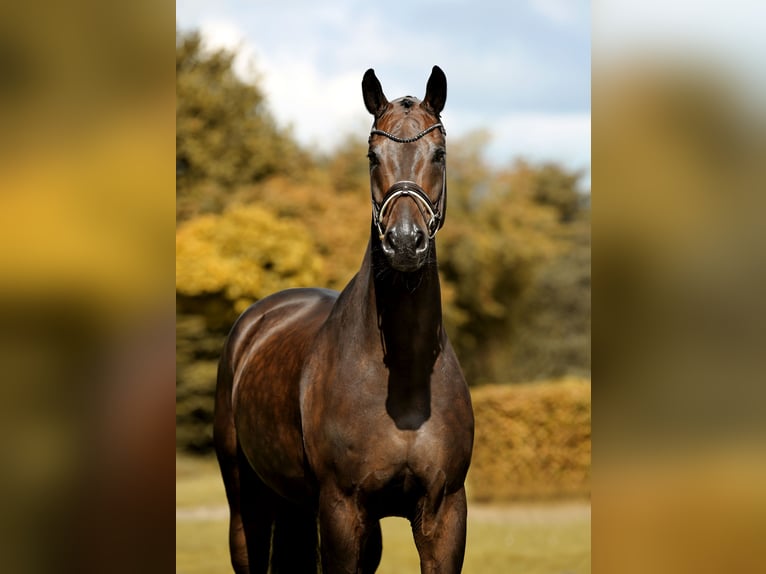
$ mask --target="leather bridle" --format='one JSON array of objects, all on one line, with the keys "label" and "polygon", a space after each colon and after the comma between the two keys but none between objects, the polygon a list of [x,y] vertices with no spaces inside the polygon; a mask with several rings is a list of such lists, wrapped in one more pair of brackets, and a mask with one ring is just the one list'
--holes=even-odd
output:
[{"label": "leather bridle", "polygon": [[[379,233],[381,241],[385,233],[381,223],[393,201],[400,196],[410,197],[426,209],[420,210],[424,217],[428,216],[426,223],[430,240],[434,237],[437,231],[443,226],[444,218],[444,211],[446,200],[446,164],[442,176],[442,189],[435,205],[430,199],[422,187],[413,181],[403,180],[395,182],[386,192],[380,205],[372,194],[373,221]],[[438,128],[446,137],[446,131],[441,123],[436,123],[410,138],[401,138],[382,130],[374,128],[370,133],[370,138],[374,135],[382,135],[397,143],[413,143]]]}]

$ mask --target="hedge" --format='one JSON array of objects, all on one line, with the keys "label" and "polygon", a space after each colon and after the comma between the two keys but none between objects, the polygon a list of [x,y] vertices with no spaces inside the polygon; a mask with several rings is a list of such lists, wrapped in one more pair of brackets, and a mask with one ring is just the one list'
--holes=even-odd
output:
[{"label": "hedge", "polygon": [[590,492],[591,430],[590,381],[577,379],[523,384],[488,385],[472,388],[472,396],[476,425],[473,459],[468,477],[468,495],[474,501],[503,501],[588,496]]}]

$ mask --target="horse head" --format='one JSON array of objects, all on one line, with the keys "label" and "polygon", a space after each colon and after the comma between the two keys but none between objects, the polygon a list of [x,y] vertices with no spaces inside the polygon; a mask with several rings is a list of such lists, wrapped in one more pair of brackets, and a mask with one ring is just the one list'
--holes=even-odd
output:
[{"label": "horse head", "polygon": [[364,102],[367,110],[375,117],[369,139],[369,157],[373,216],[373,226],[388,264],[397,271],[412,272],[421,269],[428,259],[434,236],[444,223],[446,204],[446,154],[445,131],[440,120],[440,114],[444,107],[447,88],[445,75],[438,66],[434,66],[422,101],[409,95],[389,102],[384,94],[380,83],[371,68],[365,73],[362,84]]}]

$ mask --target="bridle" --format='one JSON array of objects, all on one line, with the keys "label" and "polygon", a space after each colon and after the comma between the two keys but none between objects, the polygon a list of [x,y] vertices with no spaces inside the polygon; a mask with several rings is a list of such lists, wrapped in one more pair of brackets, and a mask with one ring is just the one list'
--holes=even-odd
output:
[{"label": "bridle", "polygon": [[[433,238],[439,229],[443,226],[444,218],[443,210],[446,202],[446,165],[442,175],[442,189],[435,205],[424,191],[416,182],[404,180],[395,182],[387,191],[379,205],[372,194],[373,220],[382,241],[385,232],[380,222],[385,216],[387,210],[394,200],[400,196],[410,197],[423,206],[428,215],[427,226],[429,234],[429,240]],[[446,137],[446,132],[442,124],[438,122],[425,129],[413,137],[409,138],[401,138],[382,130],[373,128],[370,133],[370,138],[374,135],[382,135],[397,143],[413,143],[438,128]]]}]

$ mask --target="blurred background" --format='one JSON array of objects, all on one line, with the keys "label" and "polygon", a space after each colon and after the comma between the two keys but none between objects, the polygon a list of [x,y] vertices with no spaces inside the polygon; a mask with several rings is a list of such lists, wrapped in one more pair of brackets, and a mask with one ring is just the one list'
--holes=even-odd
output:
[{"label": "blurred background", "polygon": [[174,132],[173,12],[170,4],[140,1],[120,4],[76,0],[62,4],[53,2],[1,3],[0,10],[0,318],[0,571],[17,573],[64,572],[165,572],[173,570],[174,414]]},{"label": "blurred background", "polygon": [[594,433],[597,438],[593,461],[593,565],[596,572],[753,572],[766,570],[766,558],[759,534],[766,523],[766,378],[766,324],[764,259],[766,198],[766,39],[759,24],[766,20],[766,5],[761,2],[628,2],[619,0],[593,4],[593,182],[598,199],[594,201],[594,346],[599,350],[594,365]]}]

